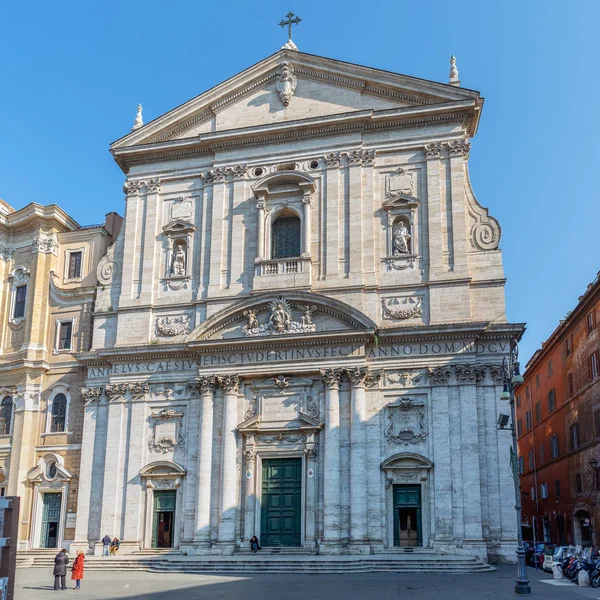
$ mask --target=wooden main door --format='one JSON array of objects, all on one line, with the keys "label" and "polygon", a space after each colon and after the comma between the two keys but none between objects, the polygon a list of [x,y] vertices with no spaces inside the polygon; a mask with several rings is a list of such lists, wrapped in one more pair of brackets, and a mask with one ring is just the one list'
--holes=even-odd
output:
[{"label": "wooden main door", "polygon": [[153,523],[152,547],[157,548],[172,548],[174,539],[174,530],[176,494],[175,490],[167,491],[154,491],[154,498]]},{"label": "wooden main door", "polygon": [[394,546],[422,546],[422,532],[421,515],[422,511],[421,502],[421,490],[420,486],[393,485],[394,536]]},{"label": "wooden main door", "polygon": [[260,543],[264,546],[301,546],[301,499],[302,477],[302,458],[288,458],[286,459],[268,459],[262,461],[262,485],[261,528]]},{"label": "wooden main door", "polygon": [[57,548],[58,544],[62,493],[45,493],[43,496],[43,505],[42,522],[40,548]]}]

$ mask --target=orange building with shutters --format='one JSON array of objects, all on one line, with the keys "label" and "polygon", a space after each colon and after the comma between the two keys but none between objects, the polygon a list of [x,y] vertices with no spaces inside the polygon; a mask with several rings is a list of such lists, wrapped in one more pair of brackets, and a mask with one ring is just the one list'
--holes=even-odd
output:
[{"label": "orange building with shutters", "polygon": [[600,308],[600,272],[581,297],[578,303],[529,361],[524,374],[525,382],[515,390],[518,445],[523,509],[523,534],[525,540],[539,540],[557,544],[600,545],[600,336],[599,332]]}]

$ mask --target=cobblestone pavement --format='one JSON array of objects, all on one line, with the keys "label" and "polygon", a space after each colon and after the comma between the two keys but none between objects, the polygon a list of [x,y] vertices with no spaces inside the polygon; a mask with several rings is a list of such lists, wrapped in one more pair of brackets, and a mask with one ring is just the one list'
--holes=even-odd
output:
[{"label": "cobblestone pavement", "polygon": [[[68,581],[69,590],[54,592],[53,587],[52,569],[18,569],[14,600],[43,600],[74,596],[85,599],[176,600],[394,600],[402,599],[437,600],[491,599],[500,600],[516,598],[513,589],[516,567],[501,566],[496,572],[471,575],[417,575],[378,573],[347,575],[259,575],[253,576],[169,574],[138,572],[86,572],[81,591],[73,591],[74,582]],[[589,598],[600,600],[600,589],[582,588],[568,582],[554,582],[550,575],[529,570],[533,597],[551,600]]]}]

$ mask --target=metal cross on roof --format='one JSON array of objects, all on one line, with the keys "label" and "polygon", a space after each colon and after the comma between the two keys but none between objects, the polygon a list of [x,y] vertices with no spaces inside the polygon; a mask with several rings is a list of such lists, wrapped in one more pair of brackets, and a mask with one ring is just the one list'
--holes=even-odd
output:
[{"label": "metal cross on roof", "polygon": [[300,23],[302,19],[295,15],[291,11],[286,14],[287,20],[283,20],[278,24],[282,27],[288,26],[288,41],[292,41],[292,25]]}]

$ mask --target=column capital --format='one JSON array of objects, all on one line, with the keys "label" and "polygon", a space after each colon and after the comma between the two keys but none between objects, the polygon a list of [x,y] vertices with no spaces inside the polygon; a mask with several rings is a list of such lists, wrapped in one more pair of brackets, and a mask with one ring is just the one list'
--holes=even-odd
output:
[{"label": "column capital", "polygon": [[358,367],[350,370],[344,370],[349,379],[352,387],[365,387],[367,382],[373,378],[373,376],[368,368],[364,367],[362,368]]},{"label": "column capital", "polygon": [[218,385],[217,379],[214,375],[212,376],[205,376],[197,377],[195,382],[192,383],[191,386],[199,391],[201,395],[212,394],[215,387]]},{"label": "column capital", "polygon": [[321,371],[321,375],[326,388],[339,388],[339,385],[342,373],[342,369],[328,369]]},{"label": "column capital", "polygon": [[237,375],[225,375],[216,377],[217,384],[223,389],[225,393],[237,393],[239,390],[239,386],[241,382],[241,378]]}]

